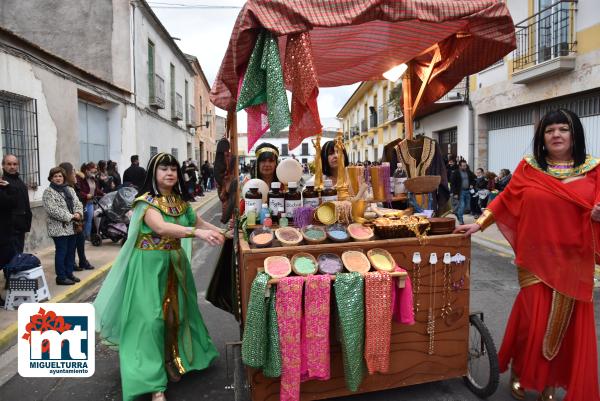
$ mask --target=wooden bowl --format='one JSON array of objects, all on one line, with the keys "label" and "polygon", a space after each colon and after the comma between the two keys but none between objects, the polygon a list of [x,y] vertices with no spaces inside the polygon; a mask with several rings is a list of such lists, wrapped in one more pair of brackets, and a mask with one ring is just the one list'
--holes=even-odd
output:
[{"label": "wooden bowl", "polygon": [[374,237],[374,233],[372,229],[367,226],[362,225],[364,224],[353,223],[348,226],[348,233],[354,240],[359,241],[366,241],[370,240]]},{"label": "wooden bowl", "polygon": [[[324,253],[319,255],[318,255],[317,259],[318,263],[318,267],[319,273],[324,274],[335,274],[339,272],[342,272],[344,268],[343,263],[339,256],[335,254],[331,253]],[[325,266],[326,260],[331,260],[331,262],[327,262],[328,266]],[[335,269],[330,269],[335,265],[337,265]]]},{"label": "wooden bowl", "polygon": [[395,260],[392,256],[387,250],[379,248],[373,248],[367,252],[367,256],[371,264],[376,270],[388,272],[392,272],[396,264]]},{"label": "wooden bowl", "polygon": [[283,256],[273,256],[265,258],[263,265],[264,270],[267,274],[273,278],[282,278],[288,276],[292,270],[291,266],[290,261],[287,257]]},{"label": "wooden bowl", "polygon": [[450,234],[455,230],[456,221],[454,218],[444,217],[433,217],[429,218],[430,226],[429,235],[435,235]]},{"label": "wooden bowl", "polygon": [[287,246],[293,246],[297,245],[301,243],[303,239],[302,235],[296,228],[287,226],[289,227],[284,227],[280,228],[275,231],[275,235],[281,244]]},{"label": "wooden bowl", "polygon": [[370,270],[371,266],[370,262],[363,252],[354,250],[351,250],[343,252],[341,258],[346,269],[351,272],[366,273]]},{"label": "wooden bowl", "polygon": [[[301,252],[294,255],[291,260],[291,267],[294,272],[298,275],[303,276],[314,274],[317,272],[318,264],[316,259],[310,254],[303,252]],[[305,258],[309,260],[312,264],[313,268],[311,270],[307,270],[299,269],[296,265],[297,261],[301,258]]]},{"label": "wooden bowl", "polygon": [[[340,224],[335,224],[328,226],[326,229],[327,235],[330,240],[334,242],[347,242],[350,238],[350,237],[346,229],[346,227]],[[343,237],[343,238],[332,235],[332,232],[341,232],[345,233],[345,237]]]},{"label": "wooden bowl", "polygon": [[[305,227],[301,230],[304,239],[306,243],[311,244],[319,244],[325,242],[327,239],[327,235],[324,228],[321,226],[310,225]],[[318,239],[316,238],[307,236],[307,232],[311,232],[309,231],[318,231],[321,235]]]},{"label": "wooden bowl", "polygon": [[[272,229],[266,228],[261,227],[254,230],[250,235],[249,240],[251,244],[258,248],[265,248],[271,246],[274,238]],[[266,242],[262,241],[257,243],[254,238],[260,235],[262,240],[263,235],[270,235],[270,240]],[[266,236],[263,237],[266,238]]]},{"label": "wooden bowl", "polygon": [[320,222],[325,225],[334,224],[337,220],[337,216],[335,204],[331,202],[325,202],[318,207],[315,211],[314,217]]}]

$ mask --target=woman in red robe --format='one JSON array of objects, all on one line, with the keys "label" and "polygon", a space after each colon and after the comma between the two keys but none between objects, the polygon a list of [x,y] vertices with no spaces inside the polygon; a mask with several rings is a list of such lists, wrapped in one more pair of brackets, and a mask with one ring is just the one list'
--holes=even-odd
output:
[{"label": "woman in red robe", "polygon": [[476,223],[458,226],[455,231],[471,235],[495,222],[514,250],[521,290],[515,299],[499,354],[500,369],[505,372],[511,364],[511,393],[514,398],[523,400],[526,389],[538,391],[540,401],[555,399],[554,389],[561,386],[567,390],[565,401],[600,401],[598,381],[596,338],[592,297],[593,291],[595,261],[600,252],[600,170],[600,160],[586,154],[584,132],[579,118],[569,110],[559,109],[545,115],[536,128],[534,140],[534,155],[525,157],[518,166],[509,185],[488,207]]}]

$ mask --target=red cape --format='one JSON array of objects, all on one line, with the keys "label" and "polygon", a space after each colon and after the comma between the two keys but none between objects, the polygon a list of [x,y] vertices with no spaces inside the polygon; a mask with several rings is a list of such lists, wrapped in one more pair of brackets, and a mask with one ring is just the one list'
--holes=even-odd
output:
[{"label": "red cape", "polygon": [[546,284],[560,293],[581,301],[590,302],[592,298],[595,257],[600,250],[600,224],[591,220],[591,212],[594,205],[600,201],[600,174],[597,167],[588,172],[584,178],[566,183],[534,168],[523,159],[518,166],[508,186],[488,207],[493,214],[496,224],[511,245],[516,255],[515,264],[533,273]]}]

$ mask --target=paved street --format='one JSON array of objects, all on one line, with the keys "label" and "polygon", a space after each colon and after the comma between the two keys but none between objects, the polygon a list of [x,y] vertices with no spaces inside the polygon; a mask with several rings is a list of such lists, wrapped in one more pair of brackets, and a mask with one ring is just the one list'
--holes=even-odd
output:
[{"label": "paved street", "polygon": [[[213,266],[219,254],[219,249],[211,248],[199,243],[195,253],[192,265],[199,294],[200,308],[213,339],[221,353],[221,358],[207,371],[189,373],[178,383],[170,384],[167,394],[169,400],[194,400],[203,399],[219,401],[233,400],[233,393],[225,388],[233,381],[227,375],[225,343],[238,340],[238,326],[233,318],[204,301],[204,293],[211,275]],[[121,399],[118,360],[118,354],[98,344],[96,356],[96,374],[90,379],[26,379],[16,375],[0,387],[0,400],[40,401],[76,400],[96,401]],[[519,288],[510,259],[499,255],[475,243],[473,249],[471,305],[472,310],[482,310],[485,314],[485,321],[493,336],[497,346],[499,346],[510,308]],[[351,401],[383,400],[440,401],[469,401],[478,399],[468,390],[460,379],[446,381],[344,398]],[[505,373],[498,390],[489,400],[494,401],[511,401]],[[215,223],[220,216],[220,204],[213,202],[205,208],[204,215]],[[533,393],[528,395],[528,400],[536,399]],[[2,359],[11,357],[10,350]]]}]

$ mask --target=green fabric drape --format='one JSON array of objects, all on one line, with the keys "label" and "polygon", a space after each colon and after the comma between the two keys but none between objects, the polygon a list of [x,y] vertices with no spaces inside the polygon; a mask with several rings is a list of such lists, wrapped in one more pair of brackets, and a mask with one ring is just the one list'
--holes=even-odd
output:
[{"label": "green fabric drape", "polygon": [[258,35],[254,49],[250,57],[237,102],[237,111],[250,107],[266,103],[268,112],[268,119],[271,132],[276,133],[290,125],[291,121],[289,106],[285,89],[279,49],[277,40],[268,30],[262,30]]},{"label": "green fabric drape", "polygon": [[334,283],[334,287],[338,318],[341,331],[341,340],[346,386],[351,391],[357,391],[363,379],[365,368],[363,356],[365,335],[364,330],[364,282],[362,276],[356,272],[350,273],[340,273],[336,274],[336,279]]},{"label": "green fabric drape", "polygon": [[281,357],[281,353],[279,339],[279,334],[276,307],[276,288],[272,287],[270,290],[270,295],[268,309],[267,336],[267,352],[265,364],[263,371],[263,374],[267,377],[280,377],[282,364]]}]

